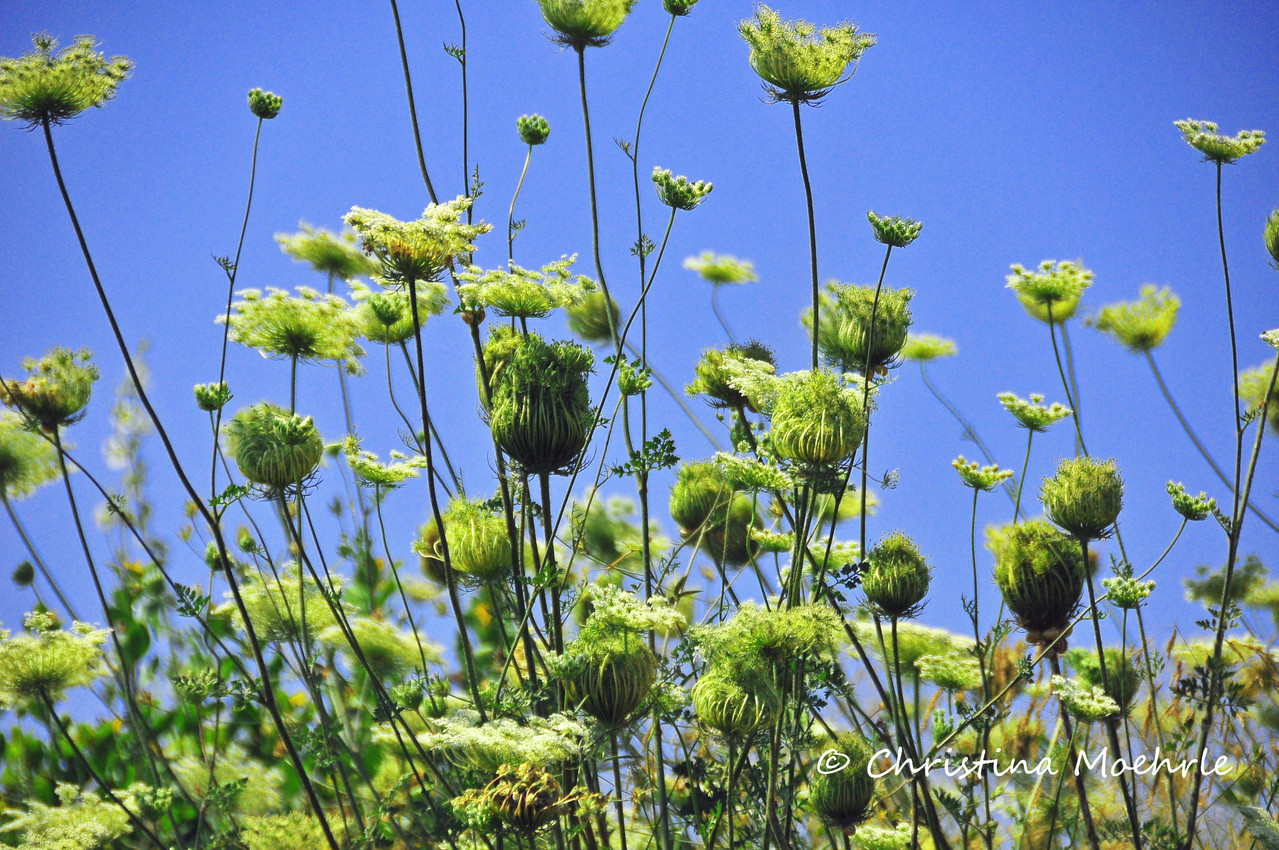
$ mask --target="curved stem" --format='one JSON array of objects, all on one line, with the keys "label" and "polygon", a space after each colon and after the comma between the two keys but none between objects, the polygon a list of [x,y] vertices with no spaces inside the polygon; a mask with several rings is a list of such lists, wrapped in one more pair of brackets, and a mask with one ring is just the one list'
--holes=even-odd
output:
[{"label": "curved stem", "polygon": [[508,265],[513,265],[514,214],[514,210],[530,165],[533,147],[530,143],[526,156],[521,174],[511,201],[508,216],[507,240],[508,244]]},{"label": "curved stem", "polygon": [[1031,454],[1031,448],[1035,431],[1032,429],[1028,429],[1028,436],[1027,447],[1021,475],[1018,480],[1017,491],[1013,524],[1016,525],[1019,518],[1020,505],[1022,494],[1024,489],[1025,477],[1028,469],[1028,465]]},{"label": "curved stem", "polygon": [[393,13],[407,96],[415,145],[420,171],[432,203],[438,203],[438,199],[430,177],[424,155],[419,124],[416,109],[409,66],[398,8],[396,0],[389,0]]},{"label": "curved stem", "polygon": [[812,309],[812,341],[811,370],[817,370],[819,363],[820,318],[819,303],[819,283],[816,230],[813,196],[806,160],[802,131],[800,104],[799,100],[792,100],[795,132],[800,166],[807,206],[810,254]]},{"label": "curved stem", "polygon": [[[1067,400],[1068,405],[1074,412],[1077,403],[1071,390],[1071,384],[1064,369],[1061,355],[1058,346],[1056,334],[1056,324],[1053,319],[1052,302],[1046,304],[1050,334],[1055,361]],[[1080,421],[1077,416],[1072,415],[1071,420],[1074,425],[1077,443],[1076,455],[1082,450],[1082,454],[1089,455],[1083,435]]]},{"label": "curved stem", "polygon": [[730,343],[735,343],[735,339],[731,330],[719,308],[718,301],[719,296],[722,286],[718,284],[714,284],[712,290],[711,303],[713,312],[718,321],[725,332]]},{"label": "curved stem", "polygon": [[[929,376],[925,363],[921,361],[919,365],[922,379],[926,387],[933,396],[959,423],[964,430],[962,438],[969,440],[975,444],[981,452],[988,465],[996,465],[993,455],[973,426],[969,421],[947,397],[934,385]],[[1012,482],[1004,482],[1003,489],[1010,501],[1015,501],[1014,488]]]},{"label": "curved stem", "polygon": [[[862,405],[865,425],[862,443],[862,462],[861,466],[859,556],[863,561],[866,557],[866,534],[868,459],[868,450],[870,423],[869,398],[871,378],[871,358],[874,344],[877,310],[887,266],[893,246],[888,244],[876,288],[866,343],[866,356],[862,370],[863,386]],[[818,302],[816,262],[814,258],[813,270],[814,294],[813,316],[814,354],[813,369],[817,369],[816,354],[816,343],[818,331]],[[796,105],[796,120],[798,129],[798,105]],[[831,536],[834,531],[832,522]]]},{"label": "curved stem", "polygon": [[6,493],[0,487],[0,502],[4,507],[15,529],[37,568],[45,579],[64,608],[74,621],[81,619],[63,593],[36,550],[15,512]]},{"label": "curved stem", "polygon": [[[974,652],[978,658],[982,684],[982,694],[983,704],[990,704],[990,688],[986,668],[986,648],[982,642],[979,615],[979,585],[976,552],[976,527],[977,507],[980,489],[973,487],[974,491],[971,514],[970,545],[973,574],[973,594],[971,616],[974,635]],[[988,850],[993,850],[993,840],[989,774],[983,769],[980,773],[983,789],[985,816],[985,824],[981,832]],[[989,726],[984,721],[981,728],[982,758],[986,756],[985,752],[989,739]]]}]

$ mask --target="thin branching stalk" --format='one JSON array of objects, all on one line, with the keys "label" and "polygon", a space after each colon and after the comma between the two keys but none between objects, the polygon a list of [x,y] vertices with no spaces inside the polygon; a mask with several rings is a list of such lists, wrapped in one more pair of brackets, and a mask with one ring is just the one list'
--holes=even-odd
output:
[{"label": "thin branching stalk", "polygon": [[424,154],[409,65],[398,7],[396,0],[390,0],[395,26],[413,132],[416,152],[421,175],[432,203],[438,203],[438,198],[430,177]]},{"label": "thin branching stalk", "polygon": [[515,234],[514,223],[514,210],[531,163],[533,145],[529,144],[522,170],[509,207],[507,235],[508,257],[508,264],[513,265],[513,242]]},{"label": "thin branching stalk", "polygon": [[[1099,838],[1092,816],[1091,806],[1088,800],[1086,783],[1087,773],[1077,764],[1072,771],[1079,800],[1079,809],[1085,825],[1085,831],[1091,850],[1100,850]],[[1060,719],[1066,731],[1068,741],[1072,747],[1075,739],[1075,729],[1065,708],[1060,707]],[[1048,656],[1052,672],[1056,676],[1062,675],[1058,656],[1054,654]],[[1067,769],[1069,769],[1069,761],[1071,750],[1067,749]]]}]

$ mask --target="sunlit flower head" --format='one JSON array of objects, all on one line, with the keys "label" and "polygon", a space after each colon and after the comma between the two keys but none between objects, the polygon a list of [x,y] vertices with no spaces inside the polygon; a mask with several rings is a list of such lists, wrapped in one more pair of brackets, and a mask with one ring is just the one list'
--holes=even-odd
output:
[{"label": "sunlit flower head", "polygon": [[1238,382],[1240,396],[1250,410],[1260,410],[1269,398],[1266,417],[1272,431],[1279,433],[1279,382],[1271,387],[1271,378],[1274,371],[1273,361],[1243,372],[1239,375]]},{"label": "sunlit flower head", "polygon": [[462,219],[474,201],[470,197],[460,196],[452,201],[428,206],[419,219],[404,222],[378,211],[353,206],[343,221],[359,234],[365,251],[377,259],[382,267],[379,282],[391,287],[401,287],[408,281],[422,282],[437,279],[455,258],[475,252],[474,239],[492,229],[487,223],[470,224]]},{"label": "sunlit flower head", "polygon": [[1161,345],[1176,323],[1180,300],[1168,287],[1157,288],[1151,284],[1142,287],[1140,299],[1134,302],[1122,302],[1105,306],[1090,321],[1097,329],[1109,334],[1118,342],[1134,353],[1146,353]]},{"label": "sunlit flower head", "polygon": [[869,211],[866,216],[871,225],[876,241],[894,248],[904,248],[911,244],[918,236],[922,229],[923,224],[911,218],[905,218],[898,216],[879,216],[873,211]]},{"label": "sunlit flower head", "polygon": [[300,231],[294,234],[277,233],[274,238],[283,252],[298,262],[305,263],[319,273],[332,276],[335,280],[350,281],[360,277],[372,277],[380,267],[361,251],[352,232],[344,232],[340,236],[322,228],[314,228],[304,223],[299,223]]},{"label": "sunlit flower head", "polygon": [[677,17],[688,16],[699,0],[663,0],[663,8],[667,13]]},{"label": "sunlit flower head", "polygon": [[1054,675],[1051,680],[1054,693],[1058,696],[1064,709],[1077,720],[1087,723],[1096,722],[1119,714],[1120,710],[1119,704],[1099,687],[1093,686],[1058,675]]},{"label": "sunlit flower head", "polygon": [[[129,834],[131,827],[129,816],[116,802],[104,799],[97,794],[68,783],[58,783],[54,791],[60,805],[53,806],[34,800],[27,800],[25,813],[8,812],[12,819],[0,828],[1,832],[21,835],[21,845],[36,850],[89,850],[116,845],[115,841]],[[132,793],[117,789],[113,791],[115,797],[132,810],[137,811],[138,802]],[[140,791],[146,786],[133,786]]]},{"label": "sunlit flower head", "polygon": [[821,99],[836,85],[847,79],[849,65],[855,63],[865,51],[876,43],[876,36],[858,31],[856,23],[848,22],[821,28],[802,20],[786,21],[767,6],[760,3],[753,18],[740,22],[739,32],[750,48],[750,64],[765,83],[766,90],[775,101],[806,103]]},{"label": "sunlit flower head", "polygon": [[[415,331],[411,296],[407,288],[374,290],[357,281],[351,285],[351,295],[356,304],[353,311],[359,337],[380,345],[397,345],[413,338]],[[417,326],[422,328],[429,318],[440,315],[450,303],[444,285],[437,281],[416,282]]]},{"label": "sunlit flower head", "polygon": [[1268,215],[1264,228],[1264,242],[1267,250],[1272,260],[1272,267],[1279,271],[1279,209],[1275,209]]},{"label": "sunlit flower head", "polygon": [[652,179],[659,198],[663,204],[676,210],[690,211],[696,208],[713,191],[713,184],[705,181],[690,181],[684,175],[674,176],[671,171],[655,166],[652,175]]},{"label": "sunlit flower head", "polygon": [[[384,682],[400,677],[413,670],[421,670],[424,656],[427,663],[437,663],[441,660],[440,646],[422,639],[420,651],[418,639],[413,634],[385,622],[364,617],[349,617],[348,625],[364,659],[374,675]],[[323,643],[339,652],[353,669],[362,669],[363,666],[341,627],[335,624],[321,631],[316,637]]]},{"label": "sunlit flower head", "polygon": [[1016,420],[1019,426],[1037,433],[1043,432],[1050,426],[1072,414],[1071,409],[1055,402],[1050,405],[1042,405],[1043,396],[1039,394],[1031,394],[1028,400],[1022,399],[1009,391],[998,395],[999,402]]},{"label": "sunlit flower head", "polygon": [[1157,584],[1153,581],[1139,581],[1130,575],[1103,579],[1102,583],[1110,602],[1120,609],[1129,610],[1137,609],[1150,595]]},{"label": "sunlit flower head", "polygon": [[714,285],[739,284],[758,281],[752,262],[745,260],[740,260],[730,255],[718,255],[710,251],[706,251],[695,257],[689,257],[684,260],[683,267],[698,274],[702,279]]},{"label": "sunlit flower head", "polygon": [[1013,471],[1000,469],[997,465],[981,467],[977,461],[968,461],[961,455],[951,463],[965,485],[979,491],[989,491],[999,484],[1013,476]]},{"label": "sunlit flower head", "polygon": [[182,787],[198,801],[210,805],[216,802],[238,815],[265,815],[280,809],[283,798],[284,779],[279,768],[265,764],[260,759],[254,758],[238,742],[220,747],[210,760],[194,756],[187,756],[171,760],[171,766]]},{"label": "sunlit flower head", "polygon": [[1100,460],[1085,456],[1060,460],[1055,475],[1044,480],[1040,495],[1047,515],[1056,525],[1077,538],[1086,539],[1100,539],[1109,535],[1122,509],[1124,485],[1114,460]]},{"label": "sunlit flower head", "polygon": [[933,570],[913,540],[900,532],[892,532],[880,540],[867,554],[867,565],[861,576],[861,586],[868,602],[874,610],[887,617],[909,619],[917,615],[928,592]]},{"label": "sunlit flower head", "polygon": [[1072,317],[1077,310],[1082,293],[1092,284],[1095,274],[1076,262],[1043,260],[1036,270],[1029,270],[1018,264],[1011,266],[1012,274],[1007,276],[1007,287],[1014,290],[1027,312],[1033,317],[1042,321],[1060,324]]},{"label": "sunlit flower head", "polygon": [[771,408],[771,433],[773,448],[779,457],[808,466],[821,466],[839,463],[850,457],[861,443],[866,421],[861,395],[855,388],[842,384],[833,373],[817,370],[789,374],[779,379],[780,385]]},{"label": "sunlit flower head", "polygon": [[970,690],[978,690],[981,686],[981,671],[978,659],[969,653],[952,651],[943,654],[922,656],[914,661],[921,680],[934,684],[946,691],[954,693]]},{"label": "sunlit flower head", "polygon": [[1175,510],[1188,521],[1202,521],[1212,514],[1216,507],[1216,501],[1205,493],[1201,491],[1198,496],[1192,496],[1181,483],[1169,481],[1166,488]]},{"label": "sunlit flower head", "polygon": [[1188,144],[1203,154],[1204,161],[1209,161],[1221,164],[1231,164],[1246,155],[1256,152],[1265,142],[1265,132],[1258,130],[1241,130],[1233,138],[1218,133],[1218,126],[1215,122],[1187,119],[1173,122]]},{"label": "sunlit flower head", "polygon": [[553,310],[578,304],[590,293],[597,289],[597,284],[589,278],[572,272],[571,268],[578,256],[574,255],[545,265],[540,271],[525,269],[511,262],[509,270],[495,269],[488,271],[473,267],[457,275],[459,296],[466,309],[492,307],[499,315],[519,318],[544,318]]},{"label": "sunlit flower head", "polygon": [[0,402],[15,410],[47,431],[52,432],[61,427],[72,424],[83,418],[92,393],[93,384],[98,380],[101,371],[91,361],[91,352],[87,349],[75,351],[55,346],[47,351],[40,359],[24,358],[22,365],[28,374],[25,379],[5,378],[0,384]]},{"label": "sunlit flower head", "polygon": [[359,360],[365,353],[357,342],[359,327],[345,300],[335,295],[323,295],[309,287],[299,287],[296,297],[283,290],[268,287],[265,295],[254,289],[239,291],[240,300],[233,303],[230,318],[219,316],[217,321],[228,323],[230,341],[259,350],[265,356],[323,364],[339,362],[349,374],[358,374],[363,370]]},{"label": "sunlit flower head", "polygon": [[522,115],[517,121],[517,127],[521,140],[529,146],[536,146],[544,144],[549,137],[550,129],[549,122],[541,115],[534,114],[530,115]]},{"label": "sunlit flower head", "polygon": [[[907,339],[908,331],[913,319],[909,304],[914,295],[912,289],[887,287],[862,286],[830,282],[820,296],[819,348],[827,364],[843,372],[861,374],[866,371],[869,359],[869,374],[874,375],[894,364]],[[812,308],[802,312],[801,321],[812,333]]]},{"label": "sunlit flower head", "polygon": [[386,490],[397,488],[409,479],[419,477],[421,469],[426,468],[427,464],[425,457],[417,456],[409,458],[398,452],[391,451],[391,463],[381,463],[376,455],[362,449],[359,438],[350,434],[340,444],[349,466],[357,479],[365,485]]},{"label": "sunlit flower head", "polygon": [[546,23],[556,33],[554,41],[577,50],[587,47],[601,47],[607,45],[615,32],[626,19],[637,0],[537,0]]},{"label": "sunlit flower head", "polygon": [[16,58],[0,58],[0,119],[21,121],[33,127],[46,123],[62,124],[91,107],[97,107],[114,98],[118,85],[132,72],[133,64],[128,58],[117,56],[108,60],[96,50],[96,39],[88,35],[76,37],[72,45],[55,54],[57,41],[46,32],[33,35],[34,50]]},{"label": "sunlit flower head", "polygon": [[929,334],[908,334],[907,339],[901,350],[900,355],[903,360],[927,363],[937,359],[956,356],[957,350],[955,342],[951,339]]},{"label": "sunlit flower head", "polygon": [[[339,600],[342,585],[340,576],[334,576],[330,585],[322,591],[310,578],[303,576],[300,580],[297,564],[290,562],[282,565],[278,577],[268,574],[244,583],[239,591],[256,634],[261,640],[270,642],[299,640],[305,632],[312,639],[337,622],[328,601],[343,605]],[[230,617],[243,629],[241,616],[228,591],[227,596],[229,601],[215,609],[215,613]]]},{"label": "sunlit flower head", "polygon": [[306,481],[319,465],[324,447],[323,441],[311,417],[302,417],[264,401],[239,411],[226,426],[228,453],[234,458],[241,473],[252,483],[277,490],[286,490]]},{"label": "sunlit flower head", "polygon": [[50,442],[27,428],[19,416],[6,412],[0,415],[0,495],[9,500],[23,499],[47,483],[57,480],[60,476],[56,450]]},{"label": "sunlit flower head", "polygon": [[248,92],[248,102],[251,113],[256,117],[262,120],[270,120],[277,117],[282,106],[282,98],[272,92],[265,91],[260,88],[254,88]]},{"label": "sunlit flower head", "polygon": [[10,636],[0,630],[0,686],[0,708],[14,708],[45,698],[57,703],[67,690],[89,683],[104,673],[102,646],[110,633],[77,621],[69,632],[58,628],[52,614],[32,612],[23,619],[29,634]]},{"label": "sunlit flower head", "polygon": [[771,349],[759,342],[753,340],[743,344],[731,344],[723,349],[710,348],[703,351],[701,358],[695,367],[695,380],[686,387],[686,393],[690,396],[701,396],[712,406],[734,409],[751,407],[749,399],[732,385],[733,375],[729,364],[741,360],[749,360],[775,367],[775,357]]},{"label": "sunlit flower head", "polygon": [[527,763],[539,767],[551,767],[580,756],[588,737],[587,729],[580,723],[565,714],[553,714],[548,717],[529,717],[527,724],[508,718],[490,718],[489,722],[479,725],[478,713],[462,710],[430,722],[432,729],[417,735],[417,739],[427,751],[440,753],[453,763],[463,767],[494,772],[502,765]]}]

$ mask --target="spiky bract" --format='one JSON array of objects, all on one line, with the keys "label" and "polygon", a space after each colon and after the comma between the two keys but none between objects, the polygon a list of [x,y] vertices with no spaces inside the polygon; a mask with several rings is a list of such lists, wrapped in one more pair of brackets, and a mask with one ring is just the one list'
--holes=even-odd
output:
[{"label": "spiky bract", "polygon": [[270,488],[287,489],[305,481],[318,467],[324,448],[323,441],[311,418],[298,416],[270,403],[262,402],[241,410],[227,425],[228,450],[243,475],[251,482]]},{"label": "spiky bract", "polygon": [[[908,305],[914,294],[909,288],[881,287],[876,298],[876,287],[850,285],[831,282],[820,296],[819,348],[826,363],[843,372],[872,374],[892,364],[905,344],[913,318]],[[806,309],[801,319],[811,332],[813,311]]]},{"label": "spiky bract", "polygon": [[1124,486],[1114,460],[1101,461],[1085,456],[1061,460],[1054,476],[1044,480],[1040,497],[1049,518],[1059,527],[1078,538],[1086,540],[1099,539],[1108,536],[1122,509]]},{"label": "spiky bract", "polygon": [[780,458],[810,466],[826,466],[840,463],[850,457],[860,444],[866,427],[866,419],[859,393],[841,383],[833,373],[819,370],[792,373],[782,378],[771,409],[771,432],[773,449]]},{"label": "spiky bract", "polygon": [[1010,527],[998,546],[995,579],[1009,608],[1031,635],[1047,630],[1064,628],[1079,603],[1086,578],[1085,567],[1079,545],[1043,520],[1033,520]]}]

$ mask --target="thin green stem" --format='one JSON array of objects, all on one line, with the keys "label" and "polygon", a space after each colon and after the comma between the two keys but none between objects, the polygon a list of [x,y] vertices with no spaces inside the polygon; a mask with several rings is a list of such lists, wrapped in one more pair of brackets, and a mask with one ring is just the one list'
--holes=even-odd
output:
[{"label": "thin green stem", "polygon": [[2,487],[0,487],[0,504],[3,504],[11,522],[18,534],[34,564],[51,588],[61,604],[74,621],[81,619],[74,608],[64,595],[60,587],[49,571],[34,547]]},{"label": "thin green stem", "polygon": [[812,340],[811,369],[817,371],[819,364],[820,313],[819,306],[820,293],[815,216],[812,188],[807,166],[802,130],[800,103],[797,99],[792,101],[794,124],[800,167],[805,191],[808,219],[812,306]]},{"label": "thin green stem", "polygon": [[[1071,751],[1068,747],[1073,746],[1075,738],[1075,728],[1063,706],[1059,715],[1067,734],[1068,748],[1065,768],[1073,774],[1077,793],[1079,798],[1079,809],[1085,825],[1085,831],[1091,850],[1100,850],[1100,843],[1087,793],[1086,783],[1087,773],[1077,762],[1075,769],[1070,769],[1069,763]],[[1059,659],[1056,653],[1048,656],[1053,675],[1061,676],[1061,669]]]},{"label": "thin green stem", "polygon": [[[971,515],[970,542],[973,582],[973,594],[971,614],[974,637],[974,651],[979,662],[979,670],[981,675],[983,704],[990,703],[990,688],[986,668],[986,650],[981,637],[979,613],[979,584],[976,551],[976,527],[977,507],[980,489],[974,487]],[[991,814],[991,802],[989,774],[983,769],[980,773],[983,789],[985,820],[981,833],[988,850],[993,850],[993,820]],[[989,725],[983,721],[981,738],[983,759],[989,739]]]},{"label": "thin green stem", "polygon": [[418,118],[415,104],[410,71],[399,12],[396,0],[390,0],[394,19],[405,84],[417,157],[422,177],[432,203],[438,203],[438,198],[433,186],[428,170],[424,155]]},{"label": "thin green stem", "polygon": [[508,248],[508,264],[513,264],[513,240],[515,235],[514,224],[514,210],[530,165],[533,145],[529,144],[522,171],[509,207],[507,236]]}]

